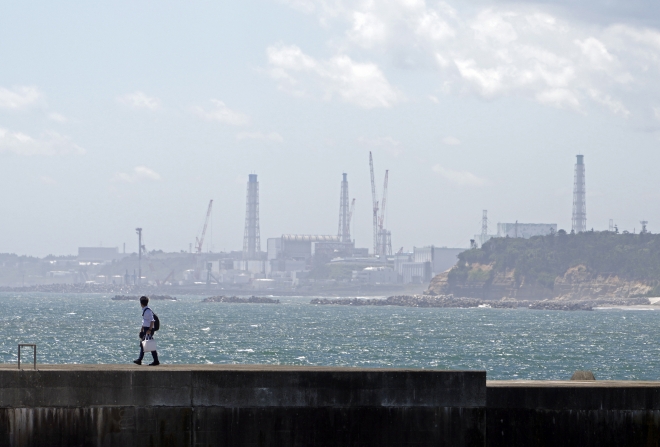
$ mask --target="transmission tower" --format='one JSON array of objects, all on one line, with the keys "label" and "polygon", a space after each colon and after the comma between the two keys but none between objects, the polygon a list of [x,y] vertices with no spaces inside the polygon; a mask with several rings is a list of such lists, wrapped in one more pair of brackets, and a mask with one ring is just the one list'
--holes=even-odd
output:
[{"label": "transmission tower", "polygon": [[350,232],[350,219],[349,200],[348,187],[347,174],[343,172],[343,179],[341,183],[340,204],[339,216],[338,235],[342,243],[350,243],[351,239]]},{"label": "transmission tower", "polygon": [[253,260],[258,258],[260,251],[259,203],[259,185],[256,174],[250,174],[247,186],[246,213],[244,237],[243,250],[243,256],[245,260]]},{"label": "transmission tower", "polygon": [[480,240],[482,247],[485,242],[486,242],[488,233],[488,225],[487,210],[483,210],[482,217],[481,238],[481,242]]},{"label": "transmission tower", "polygon": [[380,255],[382,259],[386,259],[386,256],[392,256],[391,239],[391,232],[385,228],[386,212],[388,185],[389,170],[385,170],[385,174],[383,190],[383,197],[382,195],[380,214],[378,222],[379,245],[378,246]]},{"label": "transmission tower", "polygon": [[376,194],[375,183],[374,171],[373,164],[373,158],[370,150],[369,156],[370,170],[371,179],[372,201],[373,223],[373,250],[374,256],[380,253],[379,247],[378,226],[378,203]]},{"label": "transmission tower", "polygon": [[575,166],[574,185],[573,203],[572,226],[572,230],[577,233],[586,231],[586,203],[585,174],[584,155],[577,155],[577,161]]},{"label": "transmission tower", "polygon": [[138,272],[137,285],[141,284],[141,262],[143,247],[144,247],[142,243],[142,228],[136,228],[136,232],[138,236],[138,245],[139,243],[138,249],[139,247],[138,254]]}]

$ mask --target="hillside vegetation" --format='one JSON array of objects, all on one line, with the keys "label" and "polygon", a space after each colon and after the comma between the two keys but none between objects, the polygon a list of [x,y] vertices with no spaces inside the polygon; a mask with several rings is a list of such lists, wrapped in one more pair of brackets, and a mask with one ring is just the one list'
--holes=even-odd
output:
[{"label": "hillside vegetation", "polygon": [[[458,255],[459,263],[447,274],[447,282],[451,285],[481,282],[488,284],[496,277],[512,271],[516,285],[523,283],[550,289],[554,287],[556,278],[562,276],[570,269],[577,266],[584,266],[588,271],[602,275],[616,276],[622,279],[657,283],[660,278],[660,234],[643,233],[639,234],[621,234],[610,232],[586,232],[575,234],[569,234],[562,230],[555,234],[528,239],[516,238],[495,238],[488,241],[481,248],[468,250]],[[475,265],[488,267],[475,269]]]}]

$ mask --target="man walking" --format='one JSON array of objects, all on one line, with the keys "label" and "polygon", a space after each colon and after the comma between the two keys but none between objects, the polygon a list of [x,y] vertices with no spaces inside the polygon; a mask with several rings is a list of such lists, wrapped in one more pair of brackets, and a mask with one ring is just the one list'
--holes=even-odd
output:
[{"label": "man walking", "polygon": [[[155,320],[153,312],[148,306],[149,298],[145,296],[140,297],[140,302],[142,309],[142,324],[139,336],[141,341],[140,344],[140,354],[138,359],[134,360],[134,364],[141,365],[144,355],[144,350],[141,342],[146,339],[153,337]],[[151,351],[153,358],[153,362],[148,365],[150,366],[156,366],[160,364],[158,358],[157,351]]]}]

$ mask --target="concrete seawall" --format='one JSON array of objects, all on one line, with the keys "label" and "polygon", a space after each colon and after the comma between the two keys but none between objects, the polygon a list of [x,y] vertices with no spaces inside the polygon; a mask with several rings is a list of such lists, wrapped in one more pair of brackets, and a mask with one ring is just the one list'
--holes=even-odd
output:
[{"label": "concrete seawall", "polygon": [[312,368],[253,366],[171,366],[154,368],[106,365],[70,366],[40,365],[38,371],[10,369],[4,365],[0,370],[0,446],[78,445],[101,446],[119,445],[123,447],[156,445],[189,446],[403,446],[411,445],[458,446],[484,446],[486,441],[486,372],[402,370],[342,368]]},{"label": "concrete seawall", "polygon": [[525,447],[548,446],[609,446],[623,447],[660,446],[660,382],[603,381],[587,382],[561,381],[489,381],[487,387],[487,446]]},{"label": "concrete seawall", "polygon": [[171,366],[152,368],[121,365],[40,365],[38,369],[18,371],[15,365],[0,365],[0,446],[281,446],[486,446],[491,447],[582,446],[660,446],[660,382],[488,381],[484,371],[452,371],[227,365]]}]

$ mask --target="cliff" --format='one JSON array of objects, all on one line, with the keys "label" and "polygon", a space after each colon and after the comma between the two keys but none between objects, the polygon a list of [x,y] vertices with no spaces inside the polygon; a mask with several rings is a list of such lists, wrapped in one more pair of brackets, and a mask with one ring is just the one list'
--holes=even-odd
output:
[{"label": "cliff", "polygon": [[493,300],[506,299],[529,300],[554,299],[571,301],[582,300],[655,296],[660,292],[660,235],[644,234],[635,235],[606,232],[590,232],[570,235],[560,231],[558,234],[528,239],[499,238],[490,240],[479,249],[472,249],[460,254],[458,263],[454,268],[433,278],[426,293],[430,295],[450,295],[461,297]]}]

